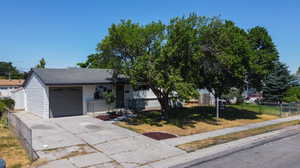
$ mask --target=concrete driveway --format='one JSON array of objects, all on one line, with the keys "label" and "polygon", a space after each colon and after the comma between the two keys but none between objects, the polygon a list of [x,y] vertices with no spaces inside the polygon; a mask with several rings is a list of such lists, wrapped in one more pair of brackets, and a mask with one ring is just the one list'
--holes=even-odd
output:
[{"label": "concrete driveway", "polygon": [[146,164],[184,154],[185,152],[175,147],[169,146],[161,142],[157,141],[123,128],[114,125],[109,122],[102,121],[89,116],[82,116],[58,118],[47,120],[42,119],[29,113],[24,112],[16,114],[26,125],[32,129],[32,140],[33,148],[37,153],[41,160],[48,160],[47,164],[39,167],[46,168],[60,167],[71,168],[90,167],[129,168],[142,167],[146,168]]}]

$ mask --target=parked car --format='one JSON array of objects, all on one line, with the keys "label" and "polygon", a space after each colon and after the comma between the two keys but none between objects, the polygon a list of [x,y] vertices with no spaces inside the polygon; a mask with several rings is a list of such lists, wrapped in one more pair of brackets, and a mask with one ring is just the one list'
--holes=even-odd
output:
[{"label": "parked car", "polygon": [[0,168],[6,168],[6,162],[2,159],[0,157]]}]

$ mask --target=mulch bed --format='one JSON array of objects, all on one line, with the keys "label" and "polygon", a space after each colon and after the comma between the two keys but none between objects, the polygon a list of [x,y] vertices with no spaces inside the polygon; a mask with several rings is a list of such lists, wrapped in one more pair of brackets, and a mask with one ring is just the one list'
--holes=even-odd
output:
[{"label": "mulch bed", "polygon": [[122,116],[120,115],[98,115],[96,118],[106,121],[109,121],[116,118]]},{"label": "mulch bed", "polygon": [[151,138],[157,140],[161,140],[165,139],[174,138],[178,136],[172,134],[161,132],[146,132],[148,133],[143,133],[143,135]]}]

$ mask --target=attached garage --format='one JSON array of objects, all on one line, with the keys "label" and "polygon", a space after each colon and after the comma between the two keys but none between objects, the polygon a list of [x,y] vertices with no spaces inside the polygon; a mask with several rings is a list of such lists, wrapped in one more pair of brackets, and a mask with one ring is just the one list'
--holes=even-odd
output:
[{"label": "attached garage", "polygon": [[26,111],[33,113],[38,116],[45,118],[62,117],[83,115],[88,112],[88,102],[94,101],[105,110],[107,109],[107,105],[103,99],[95,100],[95,93],[97,90],[98,86],[104,87],[108,90],[112,90],[112,70],[104,69],[84,69],[80,68],[60,69],[39,69],[35,68],[30,71],[29,75],[24,84],[26,108]]},{"label": "attached garage", "polygon": [[124,76],[120,75],[116,81],[112,79],[113,74],[113,70],[109,69],[90,69],[80,68],[58,69],[43,69],[33,68],[30,72],[23,86],[25,92],[24,96],[25,110],[43,118],[64,117],[71,116],[84,115],[90,112],[102,112],[104,113],[112,106],[105,103],[104,92],[112,92],[116,95],[116,100],[113,106],[119,108],[127,108],[130,106],[130,102],[135,99],[139,99],[143,100],[143,108],[149,108],[159,106],[159,105],[154,94],[148,90],[138,92],[137,96],[134,92],[128,81]]},{"label": "attached garage", "polygon": [[49,90],[50,109],[50,113],[51,117],[59,117],[72,116],[81,115],[83,114],[82,91],[82,87],[50,87]]}]

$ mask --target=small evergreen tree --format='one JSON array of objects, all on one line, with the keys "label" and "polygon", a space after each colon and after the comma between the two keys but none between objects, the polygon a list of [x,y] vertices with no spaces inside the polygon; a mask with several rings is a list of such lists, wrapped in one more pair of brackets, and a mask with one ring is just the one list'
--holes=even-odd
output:
[{"label": "small evergreen tree", "polygon": [[265,101],[280,103],[282,103],[284,97],[284,93],[293,85],[293,77],[291,76],[287,66],[284,64],[277,61],[273,70],[268,76],[267,78],[264,82],[263,92],[263,96]]},{"label": "small evergreen tree", "polygon": [[112,105],[115,101],[115,97],[113,93],[111,92],[106,92],[103,94],[104,98],[105,101],[108,106],[108,111],[109,113],[111,108],[112,106]]},{"label": "small evergreen tree", "polygon": [[46,64],[46,62],[44,58],[42,58],[39,62],[39,64],[35,67],[38,68],[45,68]]}]

